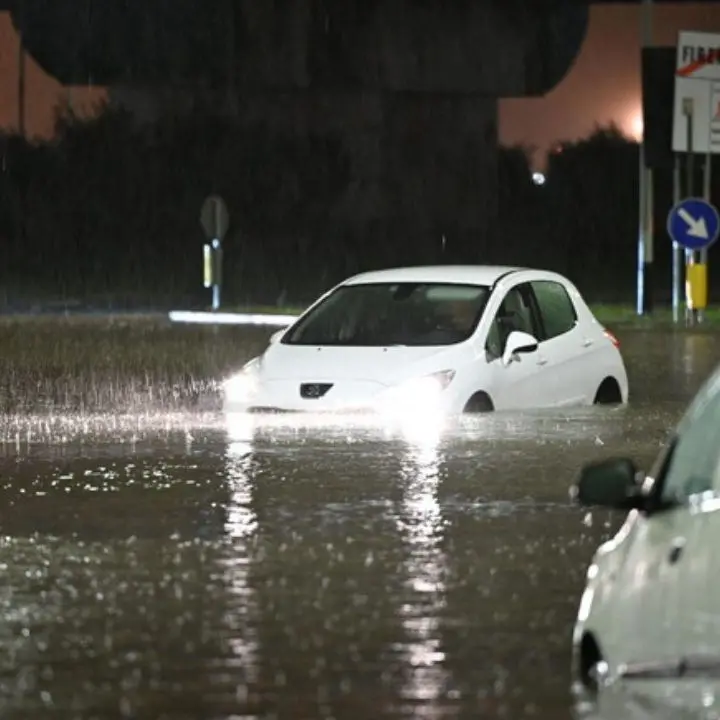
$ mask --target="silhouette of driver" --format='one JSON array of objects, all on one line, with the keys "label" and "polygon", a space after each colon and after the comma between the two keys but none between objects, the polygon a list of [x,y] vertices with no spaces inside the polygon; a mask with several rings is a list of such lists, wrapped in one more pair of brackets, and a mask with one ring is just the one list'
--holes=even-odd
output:
[{"label": "silhouette of driver", "polygon": [[444,304],[443,311],[443,315],[444,325],[449,329],[455,330],[459,333],[466,334],[470,331],[475,321],[477,313],[476,303],[468,300],[455,300]]}]

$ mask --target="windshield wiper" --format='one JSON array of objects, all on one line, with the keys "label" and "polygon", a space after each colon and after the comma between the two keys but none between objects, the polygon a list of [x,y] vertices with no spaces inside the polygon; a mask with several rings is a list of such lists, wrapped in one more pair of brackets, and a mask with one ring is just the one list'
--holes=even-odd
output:
[{"label": "windshield wiper", "polygon": [[627,666],[617,674],[621,680],[641,680],[695,678],[720,678],[720,656],[710,655],[689,655],[676,661],[649,663],[640,663]]}]

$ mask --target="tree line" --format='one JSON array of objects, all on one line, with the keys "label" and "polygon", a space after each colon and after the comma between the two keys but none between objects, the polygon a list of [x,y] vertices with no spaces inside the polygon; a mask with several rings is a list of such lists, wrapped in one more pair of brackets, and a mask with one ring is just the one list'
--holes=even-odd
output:
[{"label": "tree line", "polygon": [[[262,124],[239,126],[232,118],[190,115],[140,127],[126,111],[107,108],[91,119],[81,119],[65,112],[58,115],[54,139],[35,143],[13,134],[0,135],[0,306],[11,308],[53,301],[91,303],[106,307],[200,306],[209,300],[201,285],[203,237],[198,218],[202,200],[212,192],[223,196],[229,207],[233,223],[224,244],[225,301],[234,304],[303,303],[349,274],[381,266],[427,263],[426,247],[420,254],[418,239],[393,227],[391,242],[353,235],[353,217],[338,211],[354,183],[351,156],[341,136],[279,134]],[[438,237],[437,263],[475,258],[470,243],[493,249],[485,255],[494,262],[544,267],[566,273],[592,299],[610,301],[631,300],[634,294],[638,212],[638,145],[613,127],[599,128],[587,138],[562,144],[549,156],[544,185],[534,181],[529,147],[500,147],[497,163],[497,217],[490,237],[462,236],[467,246],[446,254]],[[656,182],[656,297],[660,302],[669,296],[670,246],[663,225],[671,197],[670,177],[659,175]]]}]

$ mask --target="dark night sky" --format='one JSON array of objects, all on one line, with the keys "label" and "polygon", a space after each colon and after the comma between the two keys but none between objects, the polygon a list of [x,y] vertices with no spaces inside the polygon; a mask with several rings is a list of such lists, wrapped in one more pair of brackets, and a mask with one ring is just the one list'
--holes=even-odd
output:
[{"label": "dark night sky", "polygon": [[[500,138],[503,143],[525,143],[539,148],[538,158],[541,162],[546,150],[558,140],[569,140],[589,134],[595,125],[616,121],[627,133],[636,134],[640,102],[639,54],[640,8],[636,5],[611,5],[592,7],[588,37],[577,61],[561,84],[547,96],[534,99],[503,100],[500,104]],[[720,32],[720,4],[677,5],[656,5],[654,11],[654,40],[656,44],[673,45],[680,29]],[[30,60],[27,64],[27,128],[30,135],[48,136],[52,131],[54,107],[67,93]],[[14,126],[17,121],[17,38],[7,14],[0,15],[0,126]],[[105,96],[102,88],[72,88],[72,101],[77,109],[89,111],[93,103]]]}]

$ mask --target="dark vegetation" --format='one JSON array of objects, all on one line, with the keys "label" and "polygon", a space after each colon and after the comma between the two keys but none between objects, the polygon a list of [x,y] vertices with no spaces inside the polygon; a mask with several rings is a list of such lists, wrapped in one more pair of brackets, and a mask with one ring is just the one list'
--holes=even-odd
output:
[{"label": "dark vegetation", "polygon": [[[91,302],[105,308],[200,306],[209,300],[201,285],[201,246],[204,239],[197,219],[202,201],[210,192],[222,195],[229,205],[233,224],[225,242],[225,301],[229,304],[303,304],[347,274],[381,266],[424,263],[431,259],[412,229],[351,216],[344,209],[354,181],[349,152],[340,136],[279,134],[262,124],[241,126],[232,118],[193,114],[167,118],[152,126],[137,125],[126,112],[106,109],[91,120],[60,114],[54,141],[30,143],[13,134],[0,137],[0,243],[0,307],[14,309],[56,301],[68,305]],[[613,128],[605,128],[585,140],[563,144],[550,158],[545,186],[533,185],[527,147],[501,148],[498,165],[498,216],[495,239],[463,236],[468,246],[434,260],[449,262],[472,255],[473,245],[494,247],[493,258],[509,264],[538,265],[567,273],[591,299],[614,302],[631,300],[634,294],[637,212],[637,146]],[[669,292],[670,243],[665,236],[663,216],[670,201],[669,183],[660,178],[656,192],[657,293],[661,301]],[[360,237],[356,227],[371,227],[370,237]]]}]

